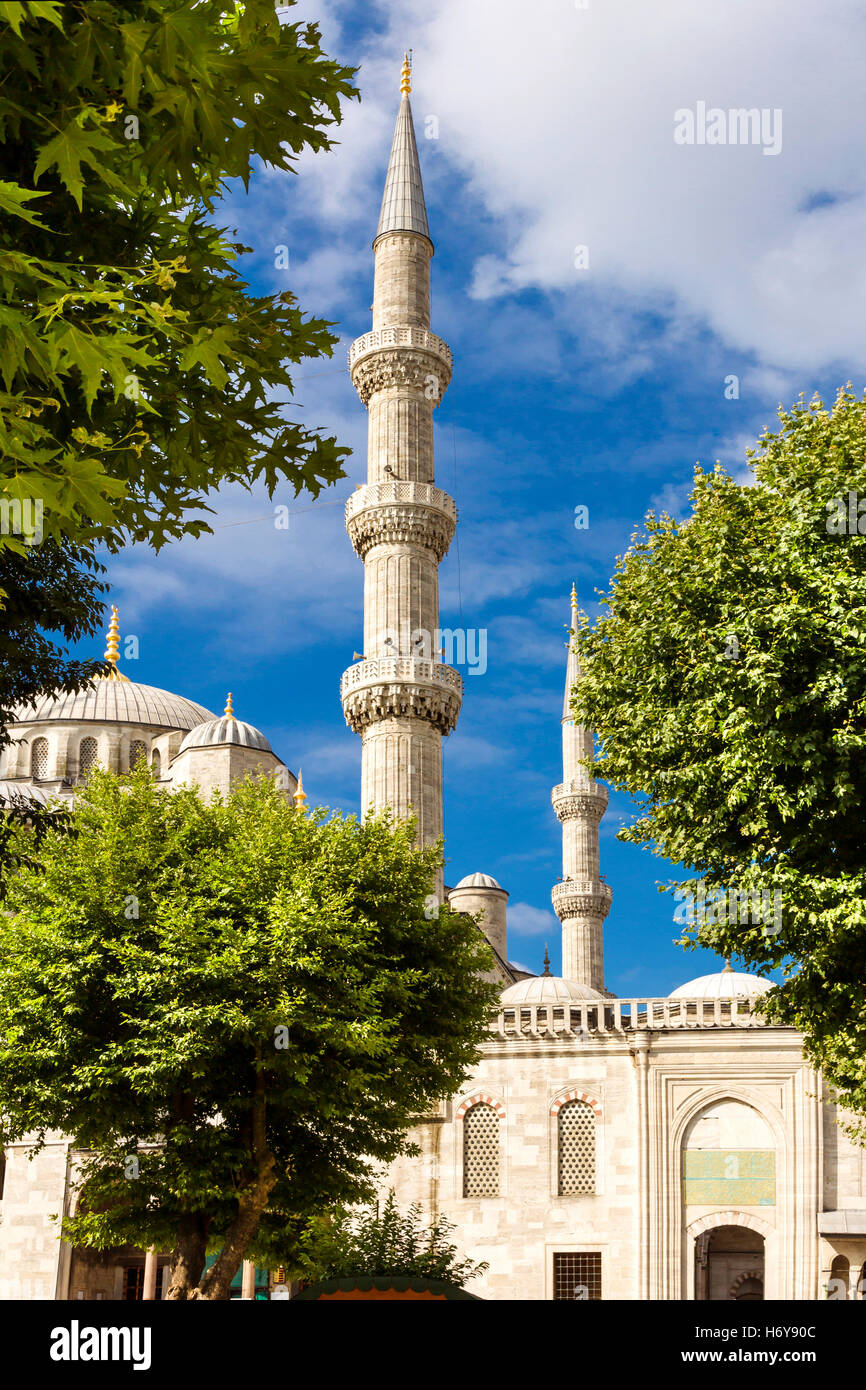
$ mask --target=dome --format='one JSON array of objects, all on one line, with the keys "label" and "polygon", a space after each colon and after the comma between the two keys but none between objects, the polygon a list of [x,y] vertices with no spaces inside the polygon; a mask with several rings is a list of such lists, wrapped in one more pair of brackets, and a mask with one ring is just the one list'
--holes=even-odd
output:
[{"label": "dome", "polygon": [[186,734],[180,746],[179,754],[191,748],[202,748],[223,745],[237,745],[272,753],[272,748],[265,736],[253,726],[231,716],[218,718],[212,716],[205,722],[199,723]]},{"label": "dome", "polygon": [[571,980],[547,974],[521,981],[506,988],[501,995],[502,1004],[507,1007],[513,1006],[562,1005],[572,1002],[581,1002],[599,1000],[602,996],[590,987]]},{"label": "dome", "polygon": [[481,873],[476,873],[465,876],[456,886],[456,889],[471,888],[490,888],[504,891],[499,883],[496,879],[489,875]]},{"label": "dome", "polygon": [[773,987],[771,982],[761,977],[734,971],[729,965],[720,971],[698,977],[678,987],[670,993],[669,998],[710,999],[754,998],[765,993]]},{"label": "dome", "polygon": [[95,679],[91,686],[78,692],[43,693],[37,696],[34,703],[15,706],[12,720],[17,723],[68,721],[93,721],[103,724],[124,723],[156,729],[189,730],[205,721],[214,719],[212,712],[192,701],[164,690],[118,678]]}]

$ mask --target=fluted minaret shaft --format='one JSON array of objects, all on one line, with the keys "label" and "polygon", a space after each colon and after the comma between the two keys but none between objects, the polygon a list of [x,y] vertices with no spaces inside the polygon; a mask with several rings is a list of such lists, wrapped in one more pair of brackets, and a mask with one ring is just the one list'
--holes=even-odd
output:
[{"label": "fluted minaret shaft", "polygon": [[349,356],[352,380],[369,413],[367,486],[359,487],[347,505],[347,531],[365,567],[363,660],[343,673],[342,700],[347,723],[362,736],[362,815],[389,808],[400,818],[417,817],[420,844],[430,844],[443,833],[441,738],[455,727],[462,697],[460,674],[439,662],[438,568],[457,526],[454,500],[434,485],[433,414],[450,379],[452,360],[448,345],[430,331],[430,262],[432,253],[408,92],[408,65],[404,65],[404,82],[374,250],[375,269],[372,331],[353,342]]},{"label": "fluted minaret shaft", "polygon": [[563,878],[552,891],[553,906],[562,924],[562,975],[604,993],[603,925],[611,905],[612,891],[599,875],[599,824],[607,805],[608,793],[603,785],[591,779],[581,761],[593,757],[592,732],[575,722],[570,709],[573,690],[580,676],[577,636],[577,598],[573,588],[571,612],[573,636],[569,646],[562,725],[563,783],[553,788],[552,798],[554,809],[562,825],[563,849]]}]

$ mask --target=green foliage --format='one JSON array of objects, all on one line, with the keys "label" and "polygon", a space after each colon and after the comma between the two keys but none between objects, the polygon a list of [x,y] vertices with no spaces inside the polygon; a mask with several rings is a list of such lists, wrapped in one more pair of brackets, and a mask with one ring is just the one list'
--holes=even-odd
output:
[{"label": "green foliage", "polygon": [[803,1029],[808,1057],[821,1067],[855,1117],[861,1135],[866,1107],[866,866],[862,834],[866,805],[866,534],[839,529],[835,497],[866,496],[866,403],[849,390],[841,390],[831,411],[817,399],[780,412],[781,428],[750,451],[756,485],[738,485],[719,464],[711,472],[696,468],[691,515],[685,522],[650,514],[617,569],[606,603],[610,612],[580,638],[584,677],[574,703],[575,714],[597,731],[600,742],[594,773],[638,798],[639,815],[619,838],[651,848],[695,874],[716,887],[778,891],[783,905],[781,930],[753,921],[697,922],[684,941],[739,956],[753,968],[784,968],[784,984],[766,1000],[771,1018]]},{"label": "green foliage", "polygon": [[[87,1203],[64,1227],[68,1240],[100,1248],[126,1243],[176,1250],[172,1297],[222,1297],[246,1253],[262,1262],[293,1264],[306,1223],[315,1212],[369,1198],[375,1189],[369,1165],[389,1161],[406,1147],[409,1123],[458,1087],[476,1058],[496,992],[478,977],[491,960],[475,923],[446,909],[430,922],[424,909],[440,851],[412,849],[412,828],[379,817],[365,823],[320,811],[304,816],[265,778],[240,783],[228,799],[204,804],[194,789],[161,790],[141,763],[127,778],[96,771],[76,803],[73,836],[48,835],[39,855],[41,873],[23,868],[11,883],[7,913],[0,916],[0,1143],[59,1129],[90,1154],[81,1165]],[[202,1268],[207,1247],[224,1253],[203,1279]]]},{"label": "green foliage", "polygon": [[354,1212],[343,1207],[332,1216],[313,1224],[308,1241],[310,1259],[306,1267],[306,1278],[339,1279],[360,1276],[406,1276],[448,1282],[460,1287],[487,1270],[487,1263],[476,1263],[468,1259],[459,1260],[457,1246],[448,1240],[455,1226],[442,1214],[428,1224],[423,1219],[420,1205],[414,1203],[404,1215],[399,1211],[394,1191],[390,1190],[384,1203]]},{"label": "green foliage", "polygon": [[[228,0],[54,3],[3,5],[0,34],[0,496],[43,501],[45,535],[89,548],[99,542],[115,550],[127,537],[159,547],[168,539],[205,531],[206,497],[223,483],[265,483],[270,495],[281,480],[313,494],[343,475],[342,458],[350,451],[283,413],[294,392],[290,364],[331,353],[335,340],[325,320],[304,317],[292,294],[252,296],[237,267],[244,248],[212,220],[218,199],[232,179],[248,184],[257,161],[291,172],[301,151],[330,149],[342,99],[356,95],[351,70],[326,59],[315,24],[279,24],[272,0]],[[24,541],[3,533],[0,546],[22,549]]]}]

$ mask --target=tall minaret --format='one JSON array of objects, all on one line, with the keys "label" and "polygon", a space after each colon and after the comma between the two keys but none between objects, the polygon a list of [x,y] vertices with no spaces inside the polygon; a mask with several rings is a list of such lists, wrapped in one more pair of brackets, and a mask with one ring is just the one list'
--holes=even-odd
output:
[{"label": "tall minaret", "polygon": [[563,827],[563,881],[555,885],[552,892],[553,907],[562,924],[562,976],[604,992],[603,925],[612,901],[612,890],[599,876],[599,824],[607,805],[608,791],[603,785],[590,779],[580,760],[593,757],[593,741],[591,731],[574,722],[570,707],[573,689],[580,677],[577,596],[573,585],[571,596],[571,625],[574,634],[569,644],[562,723],[563,783],[552,789],[553,807]]},{"label": "tall minaret", "polygon": [[442,833],[442,738],[456,726],[464,688],[459,673],[439,661],[438,567],[454,534],[457,516],[454,499],[434,485],[433,414],[450,380],[453,359],[446,343],[430,331],[430,263],[432,252],[410,103],[410,64],[404,58],[400,102],[374,249],[375,266],[373,328],[353,343],[348,356],[353,383],[369,414],[367,484],[357,488],[346,507],[347,532],[365,567],[363,659],[343,673],[341,693],[346,722],[362,737],[362,814],[389,808],[400,818],[417,817],[421,844],[433,843]]}]

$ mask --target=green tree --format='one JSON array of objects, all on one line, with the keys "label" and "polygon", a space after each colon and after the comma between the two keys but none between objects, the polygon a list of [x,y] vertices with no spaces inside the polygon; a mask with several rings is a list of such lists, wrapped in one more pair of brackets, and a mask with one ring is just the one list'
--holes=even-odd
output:
[{"label": "green tree", "polygon": [[[316,25],[279,23],[271,0],[151,0],[46,1],[3,5],[0,34],[0,501],[40,508],[38,534],[86,548],[100,543],[114,550],[129,538],[159,547],[168,539],[205,530],[206,498],[223,483],[265,483],[270,495],[281,481],[314,494],[343,474],[344,447],[284,413],[293,396],[292,363],[331,353],[335,340],[324,319],[304,317],[292,294],[253,296],[238,269],[244,248],[215,220],[219,198],[233,179],[247,187],[257,162],[291,172],[301,150],[329,150],[342,99],[356,95],[351,70],[325,57]],[[35,528],[31,517],[0,527],[0,545],[22,549]]]},{"label": "green tree", "polygon": [[[72,1242],[104,1249],[126,1242],[174,1250],[170,1298],[223,1298],[244,1256],[295,1266],[306,1223],[315,1212],[368,1199],[376,1188],[371,1169],[407,1149],[410,1122],[458,1087],[477,1055],[496,991],[479,978],[491,957],[473,920],[427,904],[440,850],[413,850],[411,825],[298,812],[268,779],[246,780],[228,798],[204,804],[194,789],[160,790],[142,765],[124,779],[97,770],[75,805],[73,836],[48,835],[38,854],[41,872],[23,867],[15,877],[0,922],[0,1145],[31,1134],[36,1148],[49,1128],[67,1133],[85,1154],[80,1175],[86,1202],[63,1231]],[[221,1254],[205,1274],[205,1254]]]},{"label": "green tree", "polygon": [[390,1189],[384,1202],[354,1211],[341,1206],[333,1215],[311,1224],[309,1241],[310,1261],[306,1274],[317,1279],[339,1279],[360,1276],[405,1276],[449,1282],[459,1287],[486,1271],[488,1264],[458,1258],[458,1249],[450,1238],[455,1226],[441,1214],[428,1224],[423,1218],[420,1205],[414,1203],[405,1214],[399,1210],[394,1191]]},{"label": "green tree", "polygon": [[601,621],[580,635],[583,674],[573,709],[599,736],[594,774],[638,798],[638,816],[619,838],[646,846],[692,873],[682,886],[696,895],[699,879],[727,898],[687,926],[683,944],[700,944],[761,969],[784,968],[783,984],[766,998],[769,1017],[804,1030],[807,1055],[825,1074],[855,1116],[853,1132],[863,1135],[866,1112],[866,858],[862,829],[866,810],[866,534],[866,421],[866,402],[848,388],[828,410],[818,398],[781,411],[778,433],[765,432],[750,455],[755,485],[737,484],[719,464],[710,472],[697,467],[688,520],[650,514],[617,567]]}]

